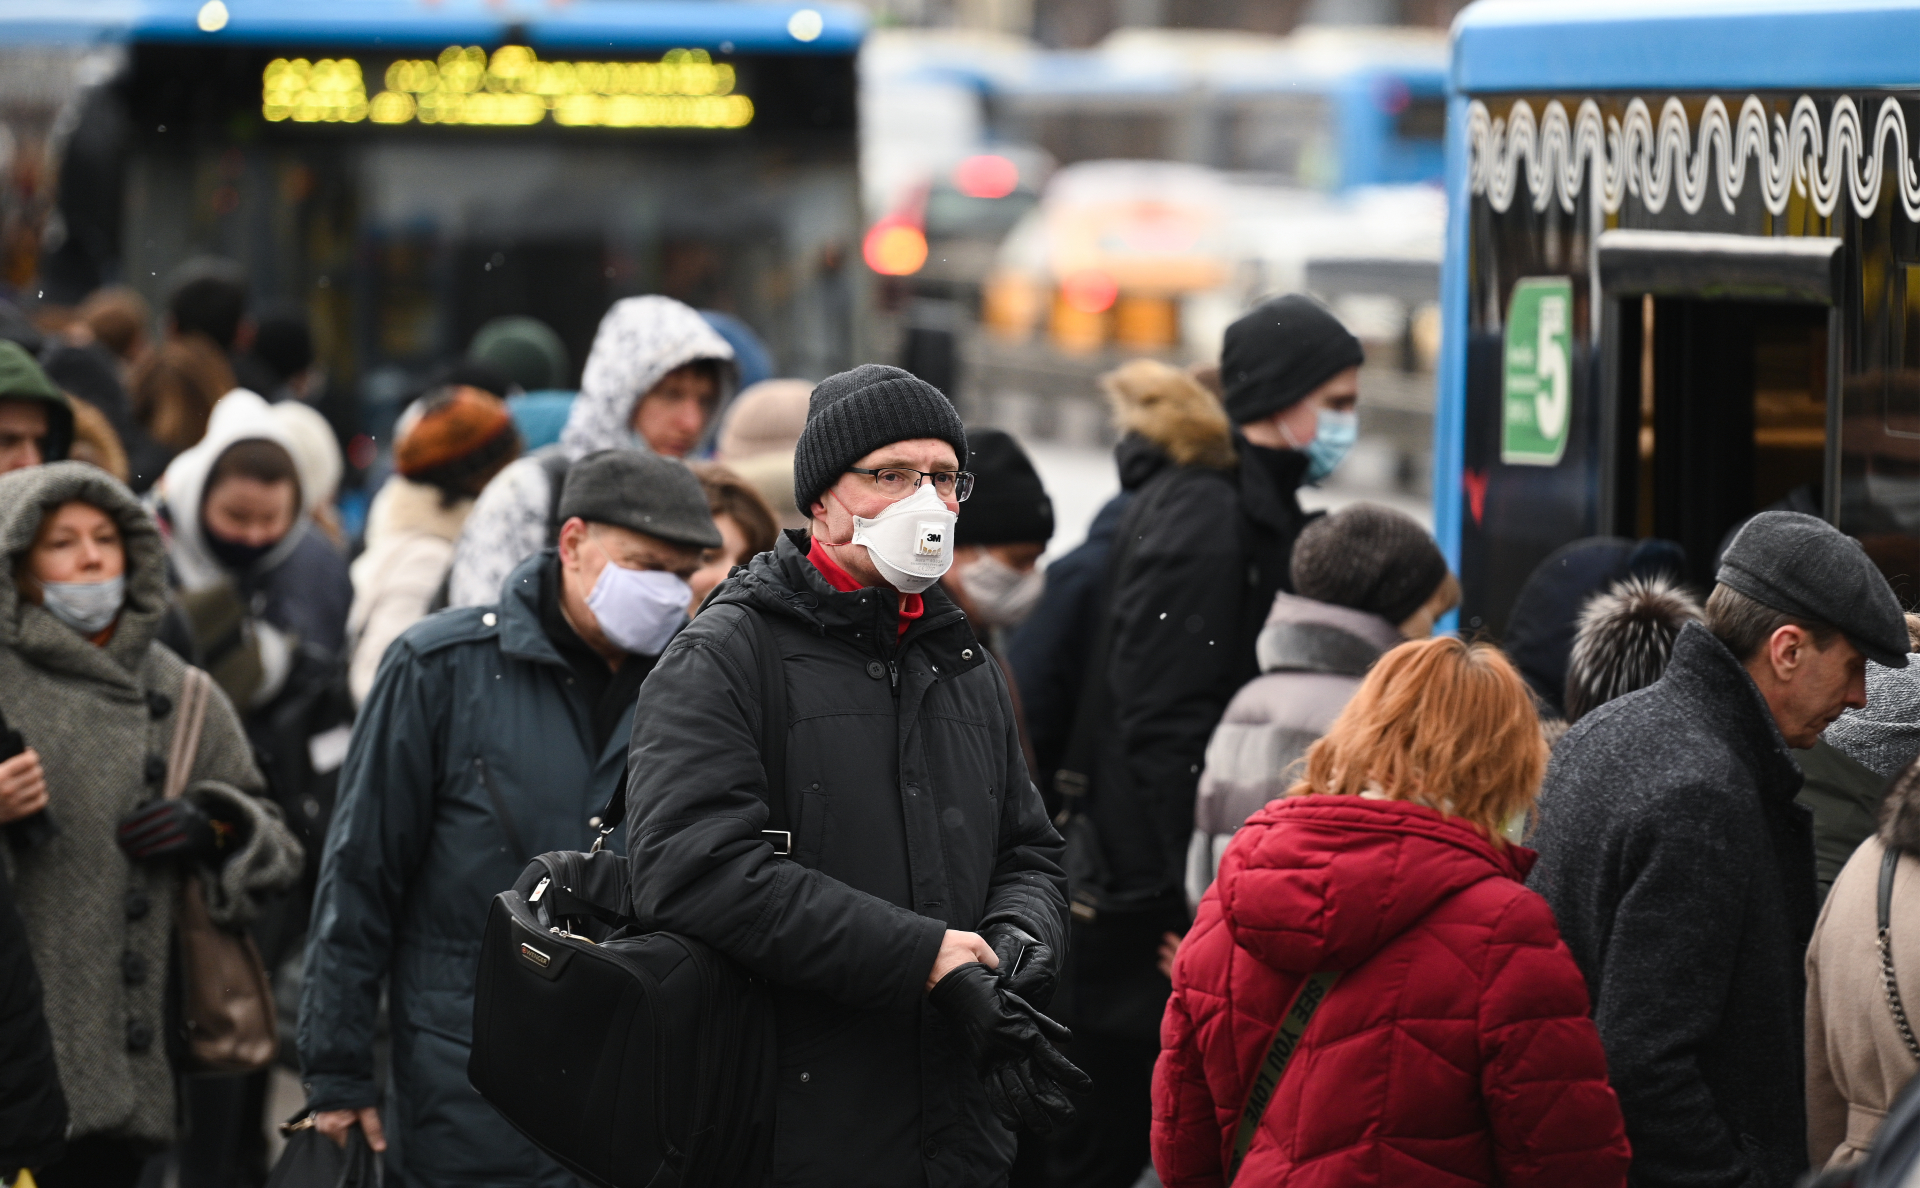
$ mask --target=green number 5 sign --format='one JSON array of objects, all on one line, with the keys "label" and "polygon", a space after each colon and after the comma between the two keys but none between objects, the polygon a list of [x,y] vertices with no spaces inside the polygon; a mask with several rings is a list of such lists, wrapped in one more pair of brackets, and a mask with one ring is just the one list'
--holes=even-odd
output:
[{"label": "green number 5 sign", "polygon": [[1558,465],[1565,451],[1572,413],[1572,286],[1569,277],[1543,277],[1518,279],[1513,292],[1506,325],[1503,364],[1502,462],[1510,464],[1544,466]]}]

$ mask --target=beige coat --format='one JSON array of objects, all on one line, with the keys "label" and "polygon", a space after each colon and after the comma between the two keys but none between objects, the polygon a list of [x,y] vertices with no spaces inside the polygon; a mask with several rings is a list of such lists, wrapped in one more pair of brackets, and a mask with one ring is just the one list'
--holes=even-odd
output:
[{"label": "beige coat", "polygon": [[387,648],[405,629],[426,616],[433,600],[447,578],[457,538],[475,503],[471,498],[448,503],[437,488],[395,475],[383,485],[370,506],[364,551],[351,567],[354,599],[347,623],[352,654],[348,680],[356,706],[365,701]]},{"label": "beige coat", "polygon": [[1809,1149],[1814,1167],[1850,1164],[1863,1157],[1887,1108],[1920,1067],[1903,1040],[1890,1010],[1877,944],[1877,890],[1886,838],[1892,837],[1910,851],[1901,857],[1895,876],[1890,914],[1895,973],[1908,1016],[1920,1028],[1920,859],[1912,851],[1920,849],[1920,783],[1913,788],[1896,787],[1889,795],[1879,834],[1866,840],[1855,852],[1835,881],[1818,921],[1806,958],[1808,984],[1806,1036]]}]

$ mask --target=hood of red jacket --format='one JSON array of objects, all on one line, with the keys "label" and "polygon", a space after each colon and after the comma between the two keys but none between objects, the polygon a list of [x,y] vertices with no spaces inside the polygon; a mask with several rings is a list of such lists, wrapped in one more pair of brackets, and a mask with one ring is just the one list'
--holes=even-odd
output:
[{"label": "hood of red jacket", "polygon": [[1536,855],[1523,847],[1492,843],[1469,824],[1419,804],[1348,796],[1314,795],[1276,799],[1247,821],[1223,857],[1215,889],[1226,924],[1238,945],[1275,970],[1303,973],[1357,967],[1454,893],[1493,876],[1523,880]]}]

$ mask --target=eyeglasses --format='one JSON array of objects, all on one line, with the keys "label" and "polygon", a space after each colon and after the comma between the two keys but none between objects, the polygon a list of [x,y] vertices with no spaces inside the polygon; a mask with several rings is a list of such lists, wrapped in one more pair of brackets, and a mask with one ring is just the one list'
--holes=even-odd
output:
[{"label": "eyeglasses", "polygon": [[906,496],[918,488],[923,478],[932,481],[936,494],[945,499],[950,498],[958,502],[964,502],[970,497],[975,483],[975,474],[964,471],[940,472],[923,472],[909,468],[890,468],[872,469],[849,467],[848,472],[872,477],[881,493],[894,498]]}]

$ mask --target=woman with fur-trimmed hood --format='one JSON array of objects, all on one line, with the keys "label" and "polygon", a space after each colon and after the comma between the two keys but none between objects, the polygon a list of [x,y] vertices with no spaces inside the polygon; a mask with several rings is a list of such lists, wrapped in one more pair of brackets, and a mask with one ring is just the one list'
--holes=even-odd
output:
[{"label": "woman with fur-trimmed hood", "polygon": [[692,308],[665,296],[642,296],[618,300],[602,319],[584,367],[581,391],[573,403],[559,443],[517,461],[497,474],[478,498],[456,544],[449,589],[451,606],[478,606],[498,602],[506,577],[521,561],[552,544],[559,525],[551,516],[558,493],[555,481],[571,462],[603,449],[630,448],[682,459],[699,445],[734,376],[734,349]]},{"label": "woman with fur-trimmed hood", "polygon": [[[198,869],[215,922],[236,927],[250,923],[268,894],[291,885],[301,869],[301,851],[273,806],[259,798],[264,783],[231,702],[215,689],[184,796],[159,800],[186,664],[154,636],[167,607],[166,553],[157,526],[125,486],[88,463],[59,462],[0,476],[0,542],[12,574],[0,586],[0,713],[30,749],[0,765],[0,824],[13,826],[15,845],[0,847],[41,977],[58,1072],[73,1118],[67,1155],[40,1178],[43,1185],[131,1186],[146,1156],[173,1143],[177,1117],[168,1050],[166,994],[176,889],[183,871]],[[20,823],[37,814],[51,826],[29,842]]]},{"label": "woman with fur-trimmed hood", "polygon": [[[1822,910],[1807,951],[1806,1046],[1808,1141],[1813,1167],[1840,1166],[1860,1161],[1889,1106],[1920,1068],[1920,1048],[1911,1029],[1920,1022],[1920,760],[1899,774],[1881,807],[1878,831],[1859,846],[1836,880]],[[1892,852],[1888,951],[1878,945],[1878,899]],[[1904,1028],[1895,1013],[1896,998],[1908,1021]]]}]

